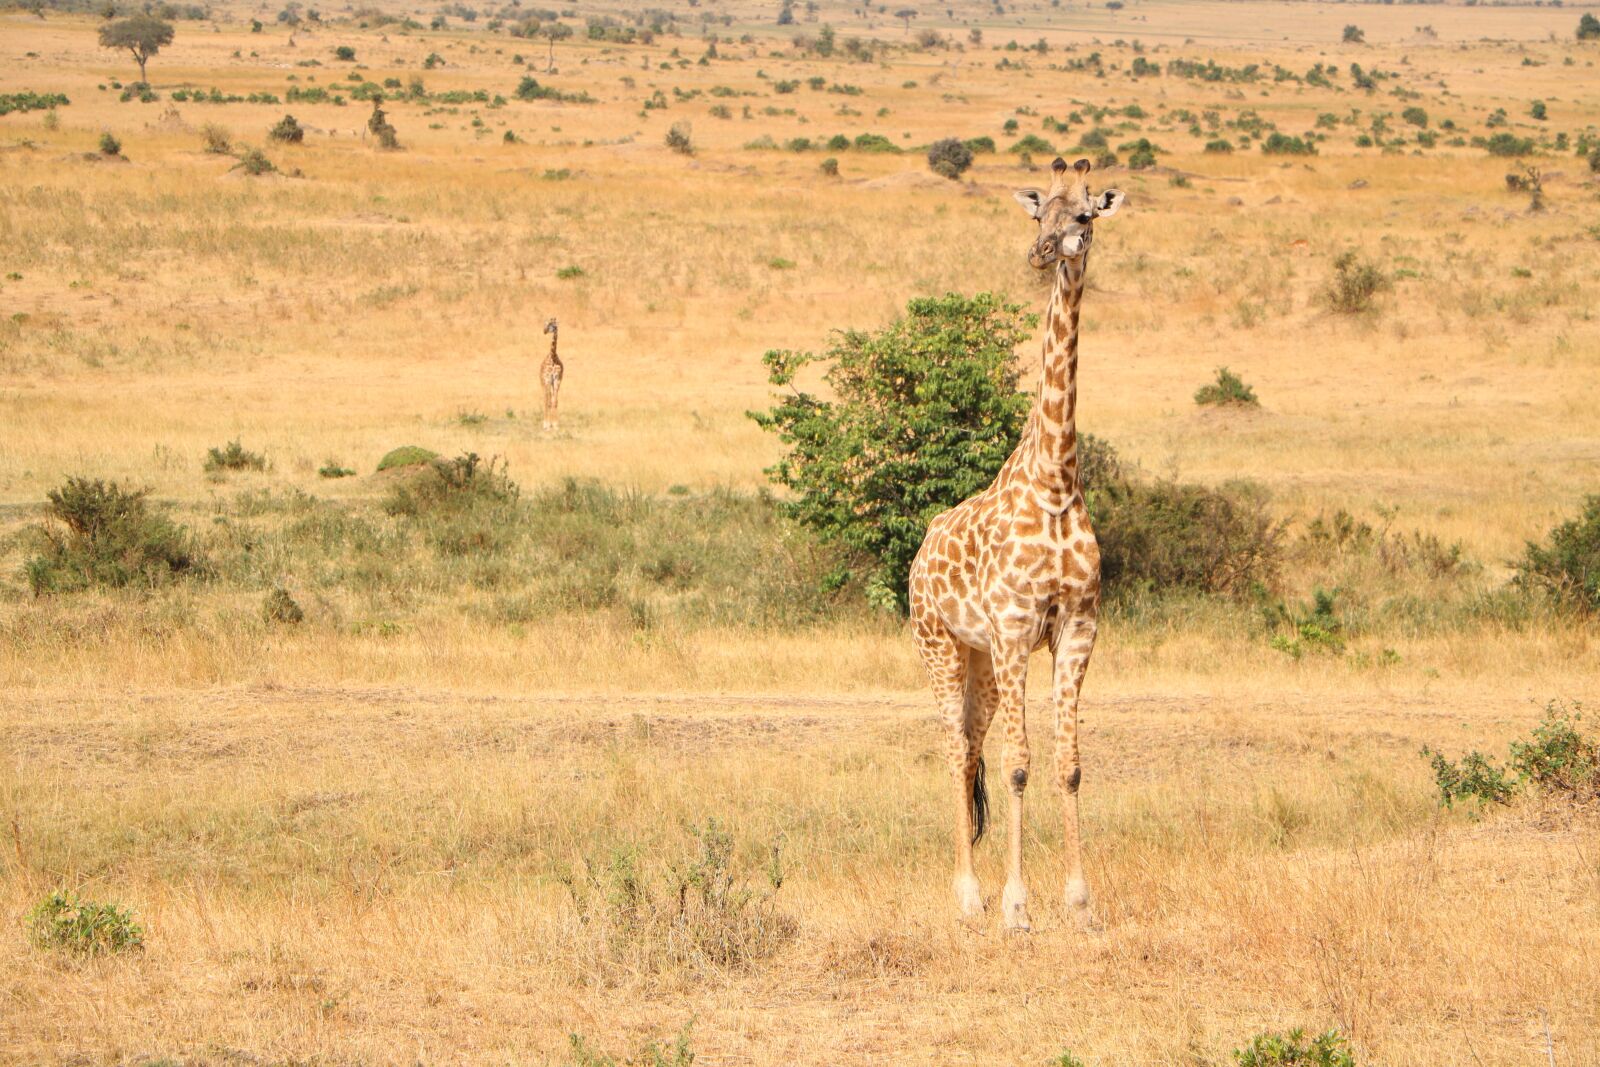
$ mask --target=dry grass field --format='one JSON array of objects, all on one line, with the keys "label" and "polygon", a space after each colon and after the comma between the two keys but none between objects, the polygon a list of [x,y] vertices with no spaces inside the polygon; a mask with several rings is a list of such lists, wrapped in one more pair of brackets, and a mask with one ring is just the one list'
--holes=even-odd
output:
[{"label": "dry grass field", "polygon": [[[0,1064],[665,1064],[640,1050],[683,1033],[697,1064],[950,1064],[1223,1065],[1259,1031],[1339,1029],[1361,1064],[1600,1064],[1600,825],[1589,812],[1534,798],[1484,813],[1440,809],[1422,747],[1503,752],[1554,701],[1600,702],[1596,622],[1514,592],[1514,561],[1600,487],[1600,185],[1584,153],[1600,141],[1600,42],[1574,39],[1582,7],[1147,1],[921,5],[908,26],[889,8],[802,4],[666,0],[645,11],[602,0],[556,11],[569,39],[513,37],[535,7],[403,9],[385,2],[281,20],[278,7],[217,3],[150,60],[147,103],[131,56],[96,47],[99,12],[0,10],[0,94],[63,93],[70,103],[0,115],[0,826]],[[1129,195],[1098,235],[1083,320],[1079,423],[1152,478],[1255,483],[1284,527],[1285,563],[1271,602],[1153,594],[1111,605],[1084,695],[1084,843],[1102,928],[1078,934],[1061,911],[1053,793],[1030,791],[1028,832],[1036,932],[1022,939],[953,919],[940,741],[909,637],[898,619],[816,592],[826,555],[758,497],[780,446],[745,414],[772,402],[762,352],[825,347],[832,330],[881,328],[918,295],[999,290],[1038,311],[1049,291],[1024,261],[1032,227],[1010,198],[1051,159],[1116,154],[1093,178]],[[212,562],[204,577],[144,588],[35,592],[28,577],[47,494],[75,475],[146,487]],[[537,529],[457,526],[400,511],[378,458],[409,444],[502,458]],[[55,889],[129,907],[145,930],[142,950],[86,958],[35,944],[27,916]],[[1389,280],[1368,311],[1341,314],[1325,298],[1340,256],[1352,251]],[[1306,651],[1279,638],[1318,589],[1336,590],[1341,647]],[[561,430],[542,431],[536,369],[555,315],[567,368]],[[945,136],[994,140],[958,181],[931,173],[925,146]],[[1256,388],[1259,409],[1200,408],[1192,395],[1226,365]],[[266,458],[265,470],[206,471],[206,453],[234,441]],[[402,150],[379,151],[365,125],[377,86]],[[1375,532],[1331,547],[1313,534],[1341,511]],[[978,873],[998,893],[1002,849],[986,839]],[[262,614],[278,588],[304,611],[296,624]],[[1273,133],[1314,141],[1314,155],[1264,152]],[[267,137],[286,112],[306,130],[298,145]],[[1539,167],[1542,205],[1506,181]],[[1512,157],[1485,150],[1496,134],[1532,142]],[[568,97],[519,99],[525,76]],[[252,147],[275,169],[251,176],[238,165]],[[684,123],[692,154],[665,144]],[[1130,167],[1142,137],[1155,165]]]}]

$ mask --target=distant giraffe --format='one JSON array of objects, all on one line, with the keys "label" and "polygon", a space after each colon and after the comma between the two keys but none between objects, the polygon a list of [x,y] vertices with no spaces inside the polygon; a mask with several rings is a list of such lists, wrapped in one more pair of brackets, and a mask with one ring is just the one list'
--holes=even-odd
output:
[{"label": "distant giraffe", "polygon": [[1124,196],[1115,188],[1091,197],[1087,182],[1090,163],[1054,160],[1050,190],[1021,190],[1014,195],[1040,227],[1027,259],[1034,268],[1056,270],[1046,322],[1040,386],[1021,440],[989,488],[933,519],[911,570],[909,595],[913,633],[942,712],[953,786],[957,903],[964,915],[979,915],[984,908],[971,848],[982,832],[986,805],[982,779],[982,745],[991,719],[998,714],[1003,733],[1003,779],[1009,791],[1008,874],[1002,898],[1003,921],[1010,930],[1029,930],[1022,865],[1023,798],[1030,762],[1024,715],[1028,655],[1047,643],[1053,654],[1052,701],[1056,715],[1056,779],[1062,791],[1067,906],[1081,926],[1090,925],[1089,894],[1082,870],[1077,798],[1081,775],[1076,727],[1079,691],[1095,641],[1100,589],[1099,552],[1081,490],[1075,418],[1079,310],[1095,218],[1115,214]]},{"label": "distant giraffe", "polygon": [[543,331],[551,336],[549,351],[540,368],[540,379],[544,396],[544,416],[543,427],[546,431],[558,428],[559,414],[558,410],[559,394],[564,372],[564,365],[558,355],[558,331],[557,320],[552,316]]}]

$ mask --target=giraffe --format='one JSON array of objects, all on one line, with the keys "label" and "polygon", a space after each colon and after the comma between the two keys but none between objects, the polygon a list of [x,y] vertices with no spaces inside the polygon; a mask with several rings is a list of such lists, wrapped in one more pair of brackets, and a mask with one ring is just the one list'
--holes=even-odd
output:
[{"label": "giraffe", "polygon": [[909,596],[913,634],[940,709],[953,785],[956,901],[963,916],[980,916],[985,908],[973,866],[973,846],[983,833],[986,816],[982,753],[986,730],[997,715],[1002,729],[1003,780],[1008,788],[1008,874],[1001,900],[1003,923],[1010,930],[1030,930],[1022,865],[1023,798],[1031,762],[1025,727],[1025,687],[1028,656],[1046,644],[1052,651],[1057,783],[1061,791],[1066,905],[1080,927],[1092,925],[1089,891],[1082,870],[1077,797],[1081,776],[1076,722],[1079,691],[1095,641],[1099,598],[1099,552],[1079,484],[1075,407],[1079,311],[1094,220],[1116,214],[1125,196],[1113,188],[1093,197],[1088,186],[1089,160],[1080,160],[1071,168],[1060,158],[1053,161],[1051,188],[1020,190],[1013,195],[1040,227],[1027,259],[1036,270],[1055,269],[1054,286],[1046,317],[1040,385],[1020,441],[989,488],[933,519],[911,569]]},{"label": "giraffe", "polygon": [[544,414],[543,429],[550,430],[558,428],[559,414],[558,410],[559,394],[564,371],[564,365],[557,354],[558,330],[556,318],[552,317],[547,323],[543,331],[551,336],[550,348],[548,354],[540,366],[540,379],[544,395]]}]

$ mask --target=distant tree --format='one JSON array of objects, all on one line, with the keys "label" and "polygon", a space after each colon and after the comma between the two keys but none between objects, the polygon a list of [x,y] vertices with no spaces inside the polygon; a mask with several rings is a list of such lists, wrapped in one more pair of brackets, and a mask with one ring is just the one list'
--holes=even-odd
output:
[{"label": "distant tree", "polygon": [[1541,121],[1545,121],[1547,117],[1547,109],[1544,100],[1534,100],[1530,107],[1530,116],[1536,120]]},{"label": "distant tree", "polygon": [[162,47],[171,43],[175,32],[171,24],[147,15],[137,15],[132,17],[111,22],[101,27],[99,31],[99,43],[101,47],[128,50],[139,64],[141,82],[146,81],[146,65],[149,58],[157,54]]},{"label": "distant tree", "polygon": [[1600,40],[1600,19],[1592,13],[1586,13],[1581,16],[1576,33],[1577,40]]},{"label": "distant tree", "polygon": [[973,161],[973,152],[961,139],[951,137],[934,142],[928,150],[927,157],[931,169],[943,177],[954,180],[970,167]]},{"label": "distant tree", "polygon": [[1357,44],[1361,44],[1365,43],[1364,32],[1360,27],[1352,24],[1347,24],[1343,30],[1342,39],[1344,43]]},{"label": "distant tree", "polygon": [[538,34],[549,42],[549,51],[547,59],[547,73],[554,73],[554,46],[556,41],[570,38],[574,32],[570,26],[557,22],[550,22],[540,26]]},{"label": "distant tree", "polygon": [[794,21],[794,15],[791,3],[787,0],[783,4],[777,19],[777,24],[781,26],[793,25]]},{"label": "distant tree", "polygon": [[902,20],[904,24],[906,33],[909,33],[910,20],[918,16],[918,10],[907,8],[903,8],[894,12],[894,17]]}]

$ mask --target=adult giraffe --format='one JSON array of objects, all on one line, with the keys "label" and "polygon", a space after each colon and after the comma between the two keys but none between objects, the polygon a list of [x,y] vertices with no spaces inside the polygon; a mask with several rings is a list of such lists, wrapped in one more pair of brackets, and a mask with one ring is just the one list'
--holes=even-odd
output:
[{"label": "adult giraffe", "polygon": [[559,393],[564,374],[564,365],[558,355],[558,327],[556,318],[552,317],[548,322],[543,332],[551,336],[549,352],[540,367],[539,374],[544,396],[544,411],[543,430],[557,429],[559,420]]},{"label": "adult giraffe", "polygon": [[1022,867],[1023,798],[1030,765],[1024,707],[1027,661],[1031,652],[1047,644],[1054,654],[1052,696],[1056,714],[1056,778],[1062,791],[1063,843],[1067,866],[1066,903],[1081,926],[1090,925],[1089,893],[1082,871],[1077,796],[1081,776],[1077,735],[1077,699],[1095,639],[1100,588],[1098,548],[1080,488],[1075,415],[1079,310],[1094,220],[1115,214],[1124,198],[1118,189],[1092,196],[1087,184],[1090,163],[1080,159],[1071,169],[1058,157],[1048,193],[1030,188],[1013,194],[1040,227],[1027,259],[1035,269],[1055,268],[1054,288],[1046,318],[1041,381],[1022,438],[989,488],[933,519],[910,572],[910,609],[913,633],[941,709],[953,782],[957,903],[964,916],[981,914],[983,904],[971,848],[983,831],[986,804],[981,773],[983,741],[992,718],[998,714],[1003,732],[1003,777],[1008,789],[1008,874],[1002,898],[1003,920],[1010,930],[1030,929]]}]

